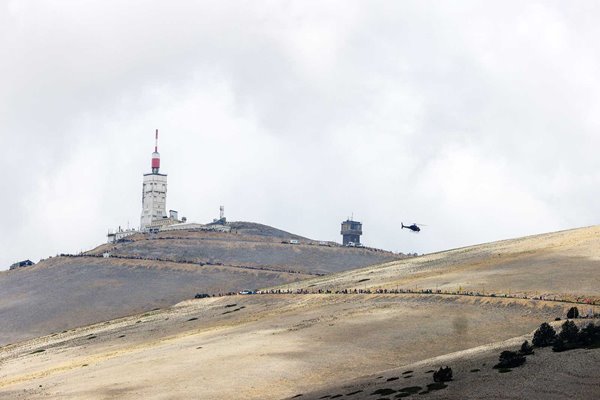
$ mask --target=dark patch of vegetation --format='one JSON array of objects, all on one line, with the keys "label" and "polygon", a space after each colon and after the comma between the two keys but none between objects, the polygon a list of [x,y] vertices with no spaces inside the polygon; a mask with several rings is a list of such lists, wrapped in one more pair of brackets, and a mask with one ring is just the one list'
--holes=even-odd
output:
[{"label": "dark patch of vegetation", "polygon": [[368,281],[371,279],[369,278],[365,278],[361,279],[357,282],[359,283],[363,282]]},{"label": "dark patch of vegetation", "polygon": [[399,379],[399,377],[391,377],[387,379],[388,383],[390,381],[394,381]]},{"label": "dark patch of vegetation", "polygon": [[567,346],[563,339],[559,338],[557,339],[556,339],[553,346],[552,345],[552,350],[555,352],[560,352],[571,349],[572,348],[571,346],[567,347]]},{"label": "dark patch of vegetation", "polygon": [[119,336],[117,337],[119,338],[123,338],[127,335],[124,334]]},{"label": "dark patch of vegetation", "polygon": [[298,394],[292,397],[293,398],[297,398],[303,396],[303,394]]},{"label": "dark patch of vegetation", "polygon": [[383,377],[384,376],[380,376],[375,379],[382,379]]},{"label": "dark patch of vegetation", "polygon": [[228,308],[229,308],[237,306],[237,304],[235,303],[233,304],[228,304],[223,307]]},{"label": "dark patch of vegetation", "polygon": [[351,392],[347,394],[346,395],[346,396],[350,396],[355,395],[359,393],[363,392],[363,390],[356,390],[358,391]]},{"label": "dark patch of vegetation", "polygon": [[560,317],[556,317],[555,320],[555,321],[559,321],[562,319]]},{"label": "dark patch of vegetation", "polygon": [[446,366],[445,368],[441,367],[438,371],[434,372],[433,377],[434,382],[444,382],[451,381],[453,376],[452,370],[450,367]]},{"label": "dark patch of vegetation", "polygon": [[596,342],[586,347],[588,349],[596,349],[600,348],[600,340],[597,340]]},{"label": "dark patch of vegetation", "polygon": [[404,376],[404,379],[412,378],[414,376],[412,375],[408,375]]},{"label": "dark patch of vegetation", "polygon": [[90,364],[83,364],[82,367],[86,367]]},{"label": "dark patch of vegetation", "polygon": [[578,339],[580,343],[583,347],[590,348],[596,348],[600,347],[600,326],[596,326],[592,323],[590,323],[584,327],[580,330]]},{"label": "dark patch of vegetation", "polygon": [[139,320],[135,322],[137,323],[136,324],[140,323],[143,321]]},{"label": "dark patch of vegetation", "polygon": [[600,328],[591,323],[587,325],[580,330],[573,321],[566,321],[562,326],[557,338],[552,349],[556,352],[560,352],[577,348],[596,348],[600,347]]},{"label": "dark patch of vegetation", "polygon": [[36,354],[41,353],[47,351],[44,349],[38,349],[34,351],[29,354]]},{"label": "dark patch of vegetation", "polygon": [[409,386],[411,387],[406,387],[399,389],[399,391],[404,393],[413,394],[417,393],[422,390],[422,387],[418,386]]},{"label": "dark patch of vegetation", "polygon": [[480,369],[476,368],[477,369],[471,369],[470,371],[471,373],[480,372]]},{"label": "dark patch of vegetation", "polygon": [[242,307],[236,308],[236,309],[223,312],[222,315],[227,314],[238,311],[240,311],[240,310],[245,308],[245,306],[240,306]]},{"label": "dark patch of vegetation", "polygon": [[570,319],[578,318],[579,316],[579,311],[577,307],[572,307],[568,310],[567,314],[567,318]]},{"label": "dark patch of vegetation", "polygon": [[383,389],[378,389],[372,393],[370,394],[373,395],[389,395],[397,392],[396,390],[388,388],[381,388]]},{"label": "dark patch of vegetation", "polygon": [[424,373],[433,373],[436,371],[432,370],[429,370]]},{"label": "dark patch of vegetation", "polygon": [[88,340],[97,338],[97,336],[93,335],[91,336],[90,336],[86,339]]},{"label": "dark patch of vegetation", "polygon": [[324,399],[326,399],[330,397],[332,395],[325,395],[321,397],[320,396],[319,400]]},{"label": "dark patch of vegetation", "polygon": [[402,392],[395,395],[395,398],[400,398],[407,397],[411,395],[411,393]]},{"label": "dark patch of vegetation", "polygon": [[343,396],[342,394],[339,394],[331,396],[331,399],[338,398]]},{"label": "dark patch of vegetation", "polygon": [[519,366],[525,363],[526,357],[519,353],[511,351],[503,351],[499,357],[499,363],[492,368],[498,369],[509,368],[514,368]]},{"label": "dark patch of vegetation", "polygon": [[410,374],[414,372],[413,370],[408,370],[406,371],[405,371],[401,374]]},{"label": "dark patch of vegetation", "polygon": [[194,321],[199,319],[197,317],[193,317],[187,320],[189,322],[190,321]]},{"label": "dark patch of vegetation", "polygon": [[506,373],[512,371],[512,369],[508,368],[501,368],[497,370],[500,372],[498,373]]},{"label": "dark patch of vegetation", "polygon": [[559,334],[553,345],[552,350],[555,352],[560,352],[578,347],[579,337],[579,329],[576,324],[572,321],[567,320],[562,326]]},{"label": "dark patch of vegetation", "polygon": [[528,340],[524,341],[520,348],[519,353],[523,355],[530,355],[534,354],[533,346],[529,344]]},{"label": "dark patch of vegetation", "polygon": [[552,345],[556,339],[556,332],[553,327],[548,324],[544,322],[540,326],[535,332],[534,336],[532,341],[534,346],[539,347],[546,347]]},{"label": "dark patch of vegetation", "polygon": [[563,340],[565,342],[569,342],[573,343],[577,342],[579,334],[579,329],[577,325],[572,321],[568,320],[563,323],[560,333],[558,335],[559,339]]}]

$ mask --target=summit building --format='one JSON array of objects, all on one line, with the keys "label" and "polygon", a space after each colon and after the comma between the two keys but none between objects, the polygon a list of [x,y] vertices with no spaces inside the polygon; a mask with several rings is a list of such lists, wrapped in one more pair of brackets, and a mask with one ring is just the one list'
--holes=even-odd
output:
[{"label": "summit building", "polygon": [[[167,183],[167,174],[160,174],[160,154],[158,151],[158,128],[155,134],[155,148],[152,154],[151,169],[151,173],[147,173],[143,175],[142,204],[142,209],[140,227],[140,231],[148,231],[158,221],[162,221],[167,218],[166,207]],[[175,219],[177,217],[175,212]]]}]

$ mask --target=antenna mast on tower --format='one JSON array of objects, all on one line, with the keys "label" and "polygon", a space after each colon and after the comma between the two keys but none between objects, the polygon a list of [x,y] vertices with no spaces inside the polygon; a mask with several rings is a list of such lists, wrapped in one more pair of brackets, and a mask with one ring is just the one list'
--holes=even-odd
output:
[{"label": "antenna mast on tower", "polygon": [[157,174],[159,173],[160,163],[160,155],[158,151],[158,129],[156,129],[155,134],[155,149],[153,154],[152,155],[152,172],[153,174]]}]

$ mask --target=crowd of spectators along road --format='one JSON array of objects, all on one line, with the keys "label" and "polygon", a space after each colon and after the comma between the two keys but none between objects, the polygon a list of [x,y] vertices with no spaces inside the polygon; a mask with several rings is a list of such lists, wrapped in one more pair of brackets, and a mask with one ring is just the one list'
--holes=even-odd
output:
[{"label": "crowd of spectators along road", "polygon": [[542,295],[531,296],[526,294],[486,293],[471,291],[446,291],[439,289],[383,289],[379,288],[375,289],[366,288],[360,289],[356,288],[352,289],[343,289],[339,290],[321,289],[308,290],[303,288],[297,289],[280,289],[258,290],[254,291],[246,290],[235,292],[220,293],[212,296],[214,297],[243,295],[264,294],[287,295],[294,294],[298,295],[315,294],[334,294],[339,295],[350,294],[354,295],[359,294],[432,294],[462,296],[490,297],[495,298],[509,298],[535,300],[594,305],[600,305],[600,300],[579,297],[573,300],[564,299],[554,296],[540,296]]}]

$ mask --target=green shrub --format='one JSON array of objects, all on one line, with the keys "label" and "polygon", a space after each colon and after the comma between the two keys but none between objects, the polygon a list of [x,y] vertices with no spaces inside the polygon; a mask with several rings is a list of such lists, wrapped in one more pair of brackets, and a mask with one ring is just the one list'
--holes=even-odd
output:
[{"label": "green shrub", "polygon": [[561,352],[567,350],[567,347],[564,341],[564,340],[559,337],[554,342],[552,349],[555,352]]},{"label": "green shrub", "polygon": [[579,328],[577,326],[573,321],[568,320],[564,322],[559,333],[558,337],[565,342],[574,343],[578,341]]},{"label": "green shrub", "polygon": [[434,382],[442,382],[451,381],[453,375],[452,370],[450,367],[446,366],[445,368],[440,367],[439,371],[434,372],[433,377]]},{"label": "green shrub", "polygon": [[528,340],[524,341],[520,349],[519,353],[523,355],[530,355],[534,354],[533,346],[529,344]]},{"label": "green shrub", "polygon": [[494,366],[494,368],[499,369],[512,368],[517,367],[525,363],[526,359],[524,355],[511,351],[503,351],[499,357],[499,363]]},{"label": "green shrub", "polygon": [[553,344],[556,338],[556,332],[553,327],[546,323],[542,323],[539,328],[535,331],[534,336],[532,342],[534,346],[541,347],[545,347],[549,346]]},{"label": "green shrub", "polygon": [[576,318],[578,318],[579,314],[578,308],[576,307],[572,307],[568,310],[567,314],[567,318],[571,319]]},{"label": "green shrub", "polygon": [[579,343],[584,346],[588,346],[596,342],[600,342],[600,326],[596,326],[592,323],[590,323],[584,327],[579,331],[578,340]]}]

